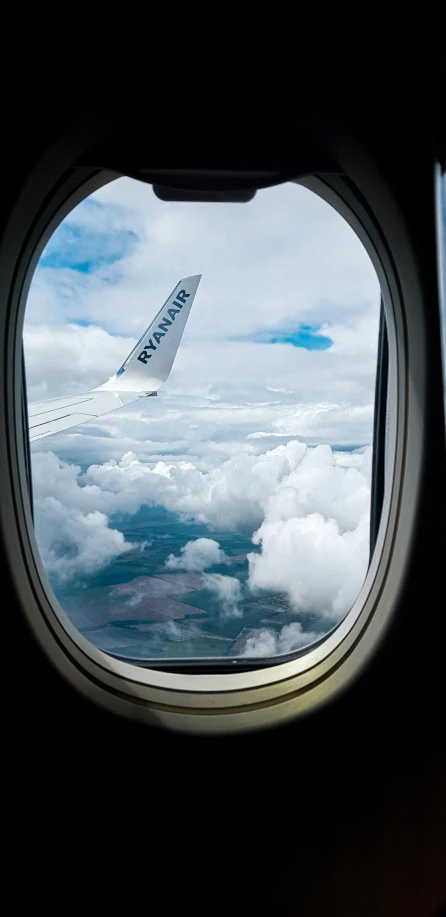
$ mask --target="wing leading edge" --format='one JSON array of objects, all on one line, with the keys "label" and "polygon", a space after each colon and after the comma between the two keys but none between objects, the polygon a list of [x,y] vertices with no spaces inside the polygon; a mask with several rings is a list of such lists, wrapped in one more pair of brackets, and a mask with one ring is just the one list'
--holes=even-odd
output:
[{"label": "wing leading edge", "polygon": [[61,431],[76,426],[117,409],[140,398],[155,395],[169,376],[201,277],[200,274],[181,279],[144,334],[133,349],[117,373],[102,385],[82,395],[50,399],[28,404],[30,442]]}]

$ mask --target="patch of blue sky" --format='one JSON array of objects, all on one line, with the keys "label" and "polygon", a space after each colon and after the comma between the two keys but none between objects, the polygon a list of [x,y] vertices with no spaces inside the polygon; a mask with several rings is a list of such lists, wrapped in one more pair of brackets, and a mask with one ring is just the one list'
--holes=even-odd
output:
[{"label": "patch of blue sky", "polygon": [[300,324],[293,328],[271,329],[264,330],[253,333],[242,339],[257,343],[275,343],[290,344],[295,347],[299,347],[309,350],[325,350],[329,348],[333,342],[331,338],[320,333],[321,324]]},{"label": "patch of blue sky", "polygon": [[39,261],[40,268],[72,269],[84,274],[91,274],[102,267],[117,262],[130,252],[137,239],[136,234],[130,230],[118,229],[98,230],[72,224],[66,220],[56,230],[47,244]]}]

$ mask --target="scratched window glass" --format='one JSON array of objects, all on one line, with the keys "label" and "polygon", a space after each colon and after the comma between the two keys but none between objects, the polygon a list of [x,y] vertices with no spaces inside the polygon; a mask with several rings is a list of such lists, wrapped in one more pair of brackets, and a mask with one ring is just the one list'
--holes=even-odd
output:
[{"label": "scratched window glass", "polygon": [[61,607],[82,636],[101,651],[138,663],[192,659],[262,660],[302,651],[327,634],[353,608],[368,566],[372,438],[380,295],[378,280],[367,253],[349,225],[322,198],[294,183],[259,191],[249,204],[161,202],[150,186],[123,177],[103,187],[74,208],[54,232],[40,258],[29,293],[24,334],[36,538],[46,576]]}]

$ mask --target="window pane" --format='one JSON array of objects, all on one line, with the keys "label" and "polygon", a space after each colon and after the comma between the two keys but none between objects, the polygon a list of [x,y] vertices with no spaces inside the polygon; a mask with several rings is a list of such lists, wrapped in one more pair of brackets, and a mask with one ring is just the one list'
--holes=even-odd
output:
[{"label": "window pane", "polygon": [[[260,191],[249,204],[169,203],[158,201],[150,187],[124,177],[104,187],[75,208],[52,235],[35,272],[26,313],[25,348],[29,403],[64,396],[76,407],[57,407],[60,425],[70,409],[80,422],[90,410],[81,397],[114,376],[180,279],[203,274],[170,374],[156,397],[140,398],[113,411],[32,442],[35,525],[41,558],[56,596],[77,629],[100,649],[135,660],[200,658],[255,659],[296,651],[323,637],[349,612],[360,590],[368,565],[372,434],[380,297],[379,283],[367,253],[350,227],[331,207],[307,189],[291,184]],[[173,336],[166,311],[156,319],[168,325],[141,342],[146,354],[143,367]],[[181,304],[170,320],[180,322]],[[118,375],[111,387],[116,389],[124,377]]]}]

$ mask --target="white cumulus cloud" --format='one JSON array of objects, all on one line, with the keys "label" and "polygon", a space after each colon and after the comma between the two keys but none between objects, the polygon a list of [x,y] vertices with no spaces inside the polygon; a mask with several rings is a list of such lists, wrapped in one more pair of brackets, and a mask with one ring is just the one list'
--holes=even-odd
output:
[{"label": "white cumulus cloud", "polygon": [[221,608],[222,616],[226,618],[237,617],[242,617],[243,611],[241,606],[242,598],[242,587],[240,582],[237,578],[219,574],[213,573],[204,575],[204,583],[205,587],[215,594],[220,604]]},{"label": "white cumulus cloud", "polygon": [[310,513],[303,517],[286,518],[286,514],[280,519],[270,523],[268,516],[253,538],[255,542],[261,544],[261,554],[249,554],[250,571],[249,582],[252,590],[260,589],[287,593],[294,608],[336,620],[344,616],[353,604],[362,584],[366,572],[369,535],[368,517],[364,514],[353,531],[340,532],[338,523],[332,518],[326,519],[319,513]]},{"label": "white cumulus cloud", "polygon": [[49,496],[42,499],[37,498],[35,506],[36,530],[40,553],[45,570],[48,574],[55,576],[62,582],[77,576],[85,577],[108,565],[113,559],[131,548],[120,531],[109,527],[107,516],[97,510],[85,513],[73,507],[67,512],[66,506],[54,497]]},{"label": "white cumulus cloud", "polygon": [[[334,452],[328,445],[312,447],[296,440],[256,455],[238,451],[221,463],[211,450],[201,468],[187,461],[142,461],[131,451],[119,459],[92,465],[83,474],[80,466],[61,461],[53,452],[33,454],[33,478],[39,541],[44,561],[52,571],[65,575],[96,569],[127,548],[123,535],[109,524],[114,514],[137,512],[141,506],[158,505],[208,526],[212,531],[245,531],[260,548],[260,553],[250,553],[248,587],[253,591],[285,592],[295,610],[311,611],[329,620],[338,620],[353,604],[367,569],[368,556],[371,448],[356,453]],[[214,538],[201,538],[188,543],[176,558],[173,554],[166,559],[166,569],[202,571],[228,559]],[[92,524],[98,526],[94,544],[88,545],[82,532]],[[224,590],[220,580],[213,580],[213,588]]]},{"label": "white cumulus cloud", "polygon": [[183,570],[191,572],[202,572],[207,568],[219,564],[225,563],[227,559],[225,552],[221,550],[218,542],[212,539],[206,538],[200,538],[189,542],[180,549],[180,556],[170,554],[165,563],[166,569],[173,570]]},{"label": "white cumulus cloud", "polygon": [[136,342],[134,338],[109,335],[103,328],[96,326],[85,327],[70,323],[60,326],[41,325],[37,326],[29,325],[25,327],[24,340],[26,355],[27,391],[29,402],[43,400],[54,395],[70,395],[84,392],[103,383],[117,370]]},{"label": "white cumulus cloud", "polygon": [[244,648],[240,654],[245,657],[270,657],[287,653],[305,646],[308,646],[316,641],[320,635],[316,633],[304,630],[299,622],[295,622],[284,626],[278,634],[273,631],[266,628],[261,628],[255,631],[247,638]]}]

